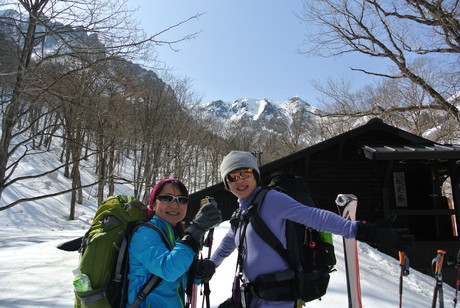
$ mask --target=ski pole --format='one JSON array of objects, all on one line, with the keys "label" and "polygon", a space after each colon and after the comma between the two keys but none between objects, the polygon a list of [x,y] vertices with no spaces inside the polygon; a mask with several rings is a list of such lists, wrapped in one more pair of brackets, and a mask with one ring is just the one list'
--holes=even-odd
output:
[{"label": "ski pole", "polygon": [[[203,298],[202,307],[204,307],[205,299],[206,301],[206,308],[210,308],[210,292],[209,281],[203,284]],[[206,239],[204,245],[208,247],[208,260],[211,256],[211,254],[213,239],[214,228],[213,228],[209,230],[209,231]]]},{"label": "ski pole", "polygon": [[[196,274],[196,263],[198,260],[198,255],[195,255],[194,266],[192,270],[192,268],[188,271],[193,271],[193,275],[189,275],[187,285],[186,292],[188,296],[185,304],[185,308],[196,308],[197,304],[198,290],[197,286],[194,282]],[[208,200],[213,199],[214,198],[210,197],[204,197],[200,202],[200,206],[202,207],[211,201]],[[202,260],[202,254],[200,250],[200,257]]]},{"label": "ski pole", "polygon": [[436,308],[436,302],[438,294],[439,292],[439,308],[444,308],[443,296],[442,279],[442,267],[446,251],[442,250],[437,250],[437,256],[433,259],[432,264],[433,267],[434,265],[434,270],[436,282],[434,290],[432,305],[432,308]]},{"label": "ski pole", "polygon": [[[457,304],[458,294],[460,283],[460,267],[457,262],[457,271],[456,288],[455,295],[453,300],[454,302],[454,308],[455,308]],[[459,258],[460,256],[460,250],[459,252]]]},{"label": "ski pole", "polygon": [[402,308],[402,304],[403,286],[403,277],[409,275],[409,260],[408,258],[403,251],[399,251],[399,259],[400,267],[399,288],[399,308]]},{"label": "ski pole", "polygon": [[456,285],[455,295],[453,299],[454,305],[453,307],[455,308],[457,304],[458,298],[458,293],[460,285],[460,248],[457,254],[456,260],[451,261],[449,260],[448,259],[447,264],[450,266],[454,265],[457,270],[457,274]]},{"label": "ski pole", "polygon": [[190,265],[188,279],[185,291],[186,296],[186,300],[184,306],[186,308],[195,308],[196,306],[197,289],[195,284],[194,283],[196,275],[197,265],[197,263],[199,259],[197,254],[196,254],[193,261],[191,267]]},{"label": "ski pole", "polygon": [[[209,281],[203,284],[203,291],[202,308],[204,308],[205,301],[206,299],[206,308],[210,308],[210,292]],[[213,238],[214,228],[213,228],[208,231],[208,232],[207,236],[203,244],[204,246],[208,247],[208,259],[210,259],[211,255],[212,248],[213,242]],[[201,200],[201,206],[202,206],[214,200],[215,199],[209,196],[207,196]]]}]

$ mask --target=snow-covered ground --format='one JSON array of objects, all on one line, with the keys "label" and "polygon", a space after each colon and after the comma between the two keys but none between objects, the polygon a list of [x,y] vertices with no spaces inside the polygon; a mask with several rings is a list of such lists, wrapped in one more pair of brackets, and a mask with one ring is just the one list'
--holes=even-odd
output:
[{"label": "snow-covered ground", "polygon": [[[85,190],[85,200],[83,205],[77,205],[76,219],[68,222],[69,208],[69,194],[49,199],[20,204],[0,213],[0,307],[26,308],[31,307],[54,307],[58,308],[73,307],[72,270],[78,266],[78,253],[62,251],[56,248],[58,244],[83,235],[90,223],[96,210],[95,188]],[[374,308],[399,307],[399,262],[383,254],[363,243],[359,243],[359,253],[363,307]],[[336,267],[337,271],[332,274],[328,292],[321,300],[308,303],[307,307],[348,307],[342,244],[341,237],[334,236],[334,241],[338,263]],[[435,281],[433,277],[428,276],[411,269],[411,274],[404,278],[403,307],[412,308],[431,307],[431,303]],[[70,186],[68,180],[60,174],[53,177],[32,181],[24,185],[17,185],[5,191],[0,204],[4,205],[21,196],[28,196],[57,191]],[[223,263],[210,283],[211,293],[210,298],[212,307],[216,307],[229,296],[235,267],[236,255],[234,254]],[[16,174],[29,174],[39,168],[49,168],[56,164],[56,156],[48,153],[42,155],[28,158],[28,162],[16,170]],[[444,283],[444,300],[446,307],[452,307],[452,300],[454,296],[454,289]],[[230,226],[225,222],[215,230],[214,245],[218,244]],[[94,178],[94,174],[83,169],[83,183],[90,183]],[[130,194],[131,188],[127,186],[118,186],[116,194]],[[433,247],[433,258],[437,248]],[[198,306],[202,307],[200,299]],[[204,255],[208,255],[205,248]]]}]

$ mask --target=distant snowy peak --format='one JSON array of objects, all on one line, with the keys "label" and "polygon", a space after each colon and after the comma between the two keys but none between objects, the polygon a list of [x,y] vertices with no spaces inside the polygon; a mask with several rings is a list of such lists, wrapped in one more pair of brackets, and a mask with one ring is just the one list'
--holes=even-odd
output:
[{"label": "distant snowy peak", "polygon": [[201,105],[200,107],[200,111],[217,120],[228,122],[238,122],[244,120],[256,122],[261,124],[266,123],[269,121],[278,120],[285,121],[290,119],[295,114],[301,111],[307,111],[314,112],[316,109],[306,102],[297,97],[293,97],[285,101],[273,101],[266,99],[259,99],[243,98],[237,99],[231,102],[225,102],[221,100],[212,101]]},{"label": "distant snowy peak", "polygon": [[231,103],[231,115],[230,120],[233,121],[245,120],[260,121],[269,120],[273,118],[278,118],[284,116],[280,112],[278,108],[270,101],[266,99],[259,99],[261,100],[245,98],[236,100]]},{"label": "distant snowy peak", "polygon": [[[43,49],[47,53],[64,53],[69,49],[83,46],[85,47],[98,48],[103,49],[104,45],[100,42],[97,34],[88,34],[87,30],[76,27],[52,20],[52,18],[41,13],[38,17],[40,18],[40,22],[35,30],[37,34],[43,36],[45,40],[38,40],[35,48],[39,50]],[[28,18],[27,14],[20,14],[18,11],[12,9],[0,10],[0,16],[4,18],[0,24],[0,32],[4,32],[10,36],[17,36],[20,40],[24,39],[24,33],[27,33],[29,26]]]},{"label": "distant snowy peak", "polygon": [[303,112],[308,111],[306,112],[316,113],[320,111],[318,108],[312,106],[308,103],[300,98],[296,96],[280,103],[280,106],[287,112],[291,114],[294,114],[299,112]]}]

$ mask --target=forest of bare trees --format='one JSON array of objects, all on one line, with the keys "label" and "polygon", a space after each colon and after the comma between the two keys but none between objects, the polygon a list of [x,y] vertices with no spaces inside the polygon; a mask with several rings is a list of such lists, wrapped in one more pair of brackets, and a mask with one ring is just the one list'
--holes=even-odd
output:
[{"label": "forest of bare trees", "polygon": [[[155,35],[148,37],[135,27],[125,1],[74,1],[2,1],[0,9],[9,9],[1,16],[1,75],[2,131],[0,147],[0,194],[11,185],[17,182],[40,177],[51,172],[61,172],[73,182],[68,191],[72,195],[69,219],[73,219],[76,204],[82,202],[82,188],[96,184],[100,201],[104,196],[104,186],[112,195],[115,182],[127,181],[134,184],[136,197],[145,198],[144,194],[159,177],[174,176],[189,179],[193,161],[188,150],[197,138],[202,138],[200,128],[194,126],[180,105],[189,99],[186,81],[173,81],[166,83],[154,73],[134,64],[134,60],[152,52],[156,45],[171,44],[192,38],[193,34],[171,42],[157,41]],[[61,166],[42,174],[33,174],[22,178],[14,177],[14,171],[24,157],[50,149],[52,141],[61,143]],[[95,156],[98,179],[97,183],[81,183],[80,162],[90,156]],[[117,168],[128,158],[132,158],[136,170],[134,179],[127,179],[118,175]],[[49,197],[40,195],[32,198],[17,200],[0,208],[5,210],[21,202]],[[17,161],[10,160],[16,152],[22,154]],[[203,181],[200,186],[209,184]]]},{"label": "forest of bare trees", "polygon": [[[193,33],[179,39],[160,41],[135,27],[125,1],[103,0],[77,1],[33,0],[3,1],[0,5],[0,10],[12,9],[0,17],[0,96],[2,128],[0,142],[0,195],[13,184],[39,178],[50,173],[60,173],[71,179],[72,185],[64,193],[72,194],[69,219],[74,219],[76,206],[83,201],[82,188],[96,186],[99,201],[113,193],[116,183],[131,183],[134,188],[133,195],[145,201],[152,185],[161,178],[176,177],[184,180],[192,192],[220,181],[218,167],[223,156],[233,149],[251,151],[255,148],[264,148],[261,164],[292,153],[349,129],[349,125],[340,126],[344,118],[370,116],[378,116],[388,123],[421,134],[438,122],[437,142],[451,142],[459,138],[459,112],[452,97],[458,92],[458,58],[459,46],[458,8],[453,1],[323,1],[305,1],[304,21],[315,21],[323,26],[309,52],[319,51],[319,47],[328,48],[331,56],[349,52],[361,52],[369,56],[386,57],[395,64],[394,74],[362,71],[366,74],[383,75],[380,83],[352,92],[346,82],[317,85],[324,95],[324,113],[318,114],[322,121],[314,122],[305,120],[313,116],[306,111],[297,112],[291,125],[277,121],[269,131],[249,123],[235,123],[225,127],[193,112],[193,105],[200,102],[190,85],[190,81],[166,74],[159,76],[152,70],[135,63],[142,61],[155,64],[156,59],[146,59],[158,45],[175,44],[194,37]],[[45,151],[59,151],[60,166],[42,173],[20,178],[13,173],[24,158]],[[94,183],[81,183],[81,161],[94,157],[94,169],[99,179]],[[0,212],[20,203],[48,197],[51,195],[39,195],[0,205]],[[132,164],[133,176],[128,177],[119,171],[128,164]],[[432,60],[430,54],[442,54],[445,62],[441,68],[438,59]],[[409,26],[422,31],[415,37],[412,31],[397,32]]]},{"label": "forest of bare trees", "polygon": [[458,94],[460,90],[460,58],[460,10],[458,1],[400,0],[335,0],[313,1],[303,0],[303,11],[298,15],[311,29],[305,38],[307,43],[303,52],[328,57],[337,57],[351,53],[386,63],[389,68],[389,72],[350,66],[351,70],[364,74],[378,77],[380,81],[375,86],[353,91],[348,81],[334,80],[324,84],[317,83],[316,87],[323,93],[323,103],[327,108],[327,115],[346,116],[350,117],[379,116],[389,124],[408,129],[418,135],[438,122],[436,141],[451,142],[459,138],[460,113],[458,107]]}]

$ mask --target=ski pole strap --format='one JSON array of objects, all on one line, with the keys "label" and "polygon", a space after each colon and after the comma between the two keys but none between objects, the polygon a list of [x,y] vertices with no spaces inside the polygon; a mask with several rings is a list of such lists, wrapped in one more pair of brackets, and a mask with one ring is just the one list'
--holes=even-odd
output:
[{"label": "ski pole strap", "polygon": [[203,246],[208,247],[208,257],[209,259],[211,255],[211,251],[213,243],[213,238],[214,228],[213,228],[209,230],[205,240],[203,243]]}]

